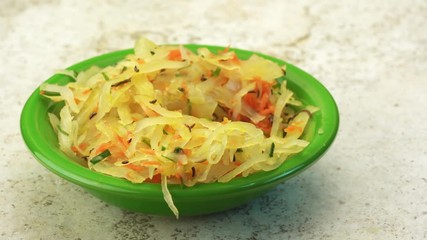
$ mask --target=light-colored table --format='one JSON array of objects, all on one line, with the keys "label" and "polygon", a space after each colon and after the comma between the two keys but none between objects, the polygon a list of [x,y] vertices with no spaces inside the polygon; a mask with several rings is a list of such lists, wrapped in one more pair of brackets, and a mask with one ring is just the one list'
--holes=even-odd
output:
[{"label": "light-colored table", "polygon": [[[0,239],[417,239],[427,239],[427,1],[383,1],[379,0],[349,1],[240,1],[67,1],[63,0],[25,1],[0,0]],[[262,197],[234,210],[208,216],[179,219],[149,216],[125,211],[101,202],[78,187],[61,179],[44,168],[32,157],[21,139],[19,127],[20,112],[29,94],[56,70],[93,56],[119,49],[131,48],[137,36],[145,36],[159,43],[196,43],[232,46],[266,53],[295,64],[316,76],[333,94],[340,108],[341,124],[339,134],[333,146],[321,160],[308,170],[274,189]]]}]

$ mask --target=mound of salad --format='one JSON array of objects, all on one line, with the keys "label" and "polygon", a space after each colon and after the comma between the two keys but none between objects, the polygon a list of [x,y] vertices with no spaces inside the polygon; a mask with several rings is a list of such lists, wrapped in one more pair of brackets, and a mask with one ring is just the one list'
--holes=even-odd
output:
[{"label": "mound of salad", "polygon": [[196,54],[183,46],[157,45],[144,37],[135,42],[134,52],[116,64],[103,68],[93,66],[79,73],[69,70],[59,71],[73,79],[67,85],[43,84],[40,88],[40,93],[54,102],[65,102],[59,114],[49,113],[49,120],[58,137],[60,149],[71,158],[76,159],[92,170],[137,183],[160,183],[165,200],[177,218],[180,211],[175,207],[167,184],[183,184],[190,187],[198,183],[227,182],[237,177],[244,177],[259,171],[269,171],[278,167],[291,155],[302,151],[310,142],[300,138],[311,116],[318,108],[303,105],[286,86],[286,68],[255,54],[245,60],[241,59],[229,48],[214,53],[205,48],[198,48]]}]

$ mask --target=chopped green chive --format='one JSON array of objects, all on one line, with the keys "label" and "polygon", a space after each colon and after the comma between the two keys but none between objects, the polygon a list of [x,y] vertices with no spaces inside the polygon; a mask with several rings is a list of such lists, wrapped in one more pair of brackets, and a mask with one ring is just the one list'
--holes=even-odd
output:
[{"label": "chopped green chive", "polygon": [[280,86],[286,79],[285,75],[283,75],[277,78],[275,78],[276,81]]},{"label": "chopped green chive", "polygon": [[174,153],[181,154],[179,153],[183,153],[183,149],[181,147],[177,147],[174,149]]},{"label": "chopped green chive", "polygon": [[269,152],[269,157],[273,157],[275,146],[274,141],[271,145],[270,154]]},{"label": "chopped green chive", "polygon": [[105,74],[107,73],[102,72],[102,74],[104,78],[106,81],[110,80],[110,78]]},{"label": "chopped green chive", "polygon": [[142,140],[142,142],[151,147],[151,143],[150,143],[149,139],[145,138]]},{"label": "chopped green chive", "polygon": [[166,150],[166,148],[167,147],[163,146],[161,148],[162,151]]},{"label": "chopped green chive", "polygon": [[237,147],[236,152],[243,152],[243,149],[239,148],[238,149]]},{"label": "chopped green chive", "polygon": [[188,112],[190,116],[192,112],[192,105],[189,99],[188,100]]},{"label": "chopped green chive", "polygon": [[48,96],[59,96],[61,95],[57,92],[53,92],[42,90],[40,92],[41,95]]},{"label": "chopped green chive", "polygon": [[122,73],[127,70],[127,67],[126,66],[122,66],[124,67],[122,68],[120,73]]},{"label": "chopped green chive", "polygon": [[69,136],[69,133],[68,133],[61,128],[60,125],[57,125],[57,128],[59,132],[67,136]]},{"label": "chopped green chive", "polygon": [[171,158],[164,155],[160,155],[163,157],[171,161],[175,162],[175,160]]},{"label": "chopped green chive", "polygon": [[94,164],[98,163],[112,154],[110,152],[108,149],[104,151],[98,155],[94,157],[89,161],[93,164]]},{"label": "chopped green chive", "polygon": [[217,67],[215,71],[212,72],[212,75],[216,77],[219,76],[220,72],[221,72],[221,68]]}]

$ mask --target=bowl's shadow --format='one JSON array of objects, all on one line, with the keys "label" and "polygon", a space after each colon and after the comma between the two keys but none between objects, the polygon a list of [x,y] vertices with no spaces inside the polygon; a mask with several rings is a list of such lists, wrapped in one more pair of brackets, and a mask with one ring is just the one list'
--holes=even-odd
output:
[{"label": "bowl's shadow", "polygon": [[52,235],[85,239],[102,239],[106,237],[112,239],[264,239],[269,235],[276,239],[283,239],[283,236],[293,235],[318,229],[317,224],[322,221],[323,213],[333,211],[336,206],[329,201],[330,195],[323,190],[329,181],[321,167],[316,166],[279,185],[264,195],[244,205],[234,209],[219,213],[195,217],[183,217],[178,220],[172,217],[152,216],[140,213],[126,211],[102,202],[89,194],[81,188],[62,179],[47,171],[42,175],[31,177],[24,181],[6,183],[2,188],[11,192],[10,198],[4,201],[21,198],[19,202],[11,203],[11,213],[8,224],[14,227],[4,237],[12,236],[18,231],[24,236],[32,238],[47,238]]},{"label": "bowl's shadow", "polygon": [[306,230],[315,231],[315,224],[313,218],[319,218],[319,209],[325,210],[333,207],[326,204],[328,196],[318,186],[318,184],[325,184],[318,180],[322,175],[309,170],[299,176],[279,185],[268,193],[240,207],[223,212],[203,216],[193,217],[184,217],[177,220],[170,217],[149,216],[138,213],[124,211],[124,216],[114,226],[116,239],[124,235],[139,236],[146,236],[141,239],[264,239],[268,236],[275,236],[279,239],[291,233],[301,233]]}]

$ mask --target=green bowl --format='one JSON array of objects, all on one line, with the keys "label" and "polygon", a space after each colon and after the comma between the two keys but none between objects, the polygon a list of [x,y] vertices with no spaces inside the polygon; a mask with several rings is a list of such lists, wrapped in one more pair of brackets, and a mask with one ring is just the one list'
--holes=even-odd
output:
[{"label": "green bowl", "polygon": [[[304,136],[311,143],[302,152],[288,159],[277,169],[267,172],[261,172],[245,177],[236,178],[227,183],[219,183],[199,184],[192,187],[187,187],[179,185],[168,185],[174,201],[180,212],[180,216],[190,216],[207,214],[227,210],[243,204],[261,195],[278,184],[300,173],[311,165],[322,156],[332,143],[337,133],[339,122],[339,116],[337,106],[333,98],[326,88],[316,79],[300,69],[287,63],[287,85],[303,103],[319,107],[320,111],[314,114]],[[38,161],[48,169],[59,176],[82,187],[95,196],[111,204],[128,210],[157,215],[173,215],[164,200],[160,185],[153,183],[135,184],[123,179],[113,177],[92,171],[74,162],[59,150],[57,138],[49,123],[47,114],[54,105],[40,95],[37,88],[27,101],[22,111],[20,123],[21,131],[24,140],[29,149]],[[102,67],[116,63],[127,55],[133,53],[132,49],[113,52],[95,57],[76,64],[67,69],[82,71],[95,64]],[[64,84],[71,80],[67,77],[62,75],[54,75],[45,82],[52,83]],[[194,51],[201,47],[208,47],[213,53],[225,47],[199,45],[184,45]],[[255,52],[233,49],[241,60],[249,58]],[[282,65],[286,63],[283,61],[263,54],[255,53]]]}]

